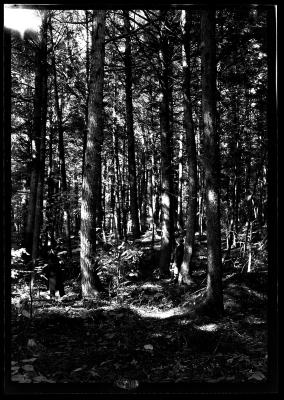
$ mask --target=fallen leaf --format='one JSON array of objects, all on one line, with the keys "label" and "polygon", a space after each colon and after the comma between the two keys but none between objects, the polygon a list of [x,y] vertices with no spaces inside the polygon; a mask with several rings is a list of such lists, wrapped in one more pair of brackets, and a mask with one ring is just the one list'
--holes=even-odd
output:
[{"label": "fallen leaf", "polygon": [[265,379],[265,375],[260,371],[257,371],[253,373],[248,379],[250,380],[254,379],[255,380],[261,381],[261,380]]},{"label": "fallen leaf", "polygon": [[20,361],[24,363],[29,362],[33,362],[38,358],[34,357],[32,358],[28,359],[24,359]]},{"label": "fallen leaf", "polygon": [[17,374],[19,370],[19,366],[15,366],[11,368],[11,374],[13,375]]},{"label": "fallen leaf", "polygon": [[72,371],[73,372],[78,372],[83,370],[83,368],[79,367],[81,368],[77,368]]},{"label": "fallen leaf", "polygon": [[34,369],[33,365],[28,364],[26,365],[25,365],[22,367],[24,371],[30,372],[35,370]]},{"label": "fallen leaf", "polygon": [[105,360],[107,361],[102,361],[104,362],[100,363],[100,366],[102,366],[110,363],[111,362],[113,361],[111,360]]}]

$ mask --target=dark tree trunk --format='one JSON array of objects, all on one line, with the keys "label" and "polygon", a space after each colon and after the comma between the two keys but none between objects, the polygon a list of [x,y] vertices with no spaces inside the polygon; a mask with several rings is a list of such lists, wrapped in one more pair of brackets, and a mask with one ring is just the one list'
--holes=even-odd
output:
[{"label": "dark tree trunk", "polygon": [[47,246],[53,248],[55,244],[54,230],[55,220],[55,215],[54,196],[55,192],[54,191],[55,187],[53,167],[53,138],[54,132],[52,120],[52,113],[49,118],[50,122],[49,135],[48,161],[48,167],[47,184],[48,188],[47,199],[47,207],[46,211],[47,219]]},{"label": "dark tree trunk", "polygon": [[[161,276],[165,276],[169,275],[169,271],[173,238],[173,222],[173,209],[172,198],[173,186],[172,167],[171,152],[172,154],[171,143],[170,116],[170,94],[171,86],[169,82],[171,55],[170,56],[171,49],[165,25],[162,30],[160,53],[162,70],[161,79],[160,121],[161,135],[161,212],[161,227],[162,231],[160,257],[159,267]],[[161,15],[165,23],[167,19],[167,12],[163,11],[162,10]]]},{"label": "dark tree trunk", "polygon": [[138,209],[137,188],[136,163],[135,160],[135,143],[133,125],[133,116],[132,93],[132,68],[131,51],[130,30],[129,11],[124,11],[123,13],[126,37],[125,42],[125,53],[124,57],[125,65],[125,82],[126,104],[126,124],[127,128],[128,150],[128,170],[129,174],[130,196],[130,212],[132,223],[132,231],[134,238],[138,238],[140,234]]},{"label": "dark tree trunk", "polygon": [[183,57],[184,87],[183,91],[184,123],[186,138],[186,147],[188,171],[188,197],[187,210],[186,233],[184,248],[184,256],[180,271],[181,279],[184,283],[190,283],[190,276],[192,272],[192,258],[194,249],[194,245],[196,225],[197,203],[197,167],[196,152],[195,135],[192,115],[191,94],[190,56],[190,35],[191,17],[189,11],[183,11],[182,14],[183,36],[183,48],[184,52]]},{"label": "dark tree trunk", "polygon": [[118,150],[119,152],[118,139],[118,133],[116,130],[116,132],[113,139],[114,143],[114,149],[115,165],[115,169],[116,189],[116,206],[117,222],[119,239],[123,238],[122,237],[122,231],[121,210],[121,177],[119,161],[119,157]]},{"label": "dark tree trunk", "polygon": [[25,233],[25,246],[27,250],[32,256],[34,261],[38,255],[40,231],[42,220],[42,203],[43,195],[44,173],[45,149],[46,122],[47,102],[47,68],[46,64],[47,50],[47,14],[44,12],[40,36],[40,41],[39,46],[36,50],[36,62],[35,83],[34,106],[33,125],[31,137],[32,147],[31,179],[30,182],[30,195]]},{"label": "dark tree trunk", "polygon": [[140,222],[141,224],[141,232],[145,233],[147,229],[147,211],[148,189],[148,178],[147,159],[148,147],[148,143],[145,137],[144,127],[142,125],[142,133],[143,137],[142,141],[143,147],[141,158],[140,186],[139,195]]},{"label": "dark tree trunk", "polygon": [[205,195],[206,213],[207,235],[207,261],[208,265],[207,276],[207,305],[213,310],[218,313],[223,313],[222,274],[221,249],[220,218],[219,176],[219,149],[218,136],[216,126],[216,55],[215,32],[215,12],[212,8],[207,10],[202,10],[201,17],[201,44],[202,92],[203,127],[204,131],[204,150],[203,159],[205,179]]},{"label": "dark tree trunk", "polygon": [[55,56],[53,46],[53,36],[52,27],[50,23],[50,31],[52,50],[52,64],[54,79],[54,85],[55,107],[57,119],[58,135],[58,143],[59,157],[61,177],[62,184],[61,189],[62,190],[64,219],[64,234],[65,244],[67,251],[68,257],[71,258],[72,256],[72,251],[70,233],[71,226],[70,221],[70,216],[69,203],[67,191],[68,190],[67,186],[66,169],[65,160],[64,137],[62,117],[62,108],[60,108],[59,101],[56,64],[55,60]]},{"label": "dark tree trunk", "polygon": [[177,202],[177,226],[178,230],[183,231],[184,227],[183,203],[183,162],[184,164],[183,155],[183,132],[181,131],[179,139],[179,143],[178,164],[178,181]]},{"label": "dark tree trunk", "polygon": [[82,297],[91,297],[97,294],[102,288],[97,272],[96,245],[96,220],[97,212],[101,198],[101,154],[103,139],[103,117],[102,119],[103,108],[104,59],[105,47],[104,45],[105,33],[105,16],[106,12],[103,10],[95,10],[93,16],[92,44],[91,55],[90,78],[90,88],[88,108],[88,130],[83,183],[82,190],[81,215],[81,273]]},{"label": "dark tree trunk", "polygon": [[89,11],[87,10],[85,11],[86,31],[86,87],[87,91],[86,102],[85,115],[85,119],[86,129],[84,129],[83,134],[83,148],[82,169],[82,180],[84,175],[85,159],[86,148],[87,138],[88,115],[88,110],[89,90],[89,85],[90,65],[89,42]]},{"label": "dark tree trunk", "polygon": [[40,139],[41,135],[41,117],[42,95],[43,84],[42,58],[42,42],[43,38],[42,36],[40,45],[36,50],[35,63],[36,67],[35,74],[35,87],[34,100],[33,121],[31,135],[31,153],[30,174],[30,192],[28,205],[24,244],[28,252],[32,255],[34,225],[35,217],[35,208],[37,193],[37,187],[39,176]]},{"label": "dark tree trunk", "polygon": [[42,212],[43,202],[44,180],[45,165],[46,135],[47,102],[47,13],[43,12],[43,19],[41,31],[40,58],[41,80],[41,99],[40,103],[41,107],[40,114],[40,134],[39,153],[38,178],[36,196],[35,211],[34,222],[33,237],[32,258],[34,262],[38,256],[41,234],[41,228],[43,220]]}]

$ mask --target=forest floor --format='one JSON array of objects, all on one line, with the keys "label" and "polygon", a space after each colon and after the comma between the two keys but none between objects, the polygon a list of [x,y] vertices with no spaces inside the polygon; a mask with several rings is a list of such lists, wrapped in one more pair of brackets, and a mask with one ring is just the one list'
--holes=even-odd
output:
[{"label": "forest floor", "polygon": [[140,243],[102,253],[102,272],[112,270],[117,272],[116,279],[108,279],[108,293],[96,300],[81,300],[80,295],[80,284],[78,276],[65,281],[66,296],[51,301],[42,281],[35,283],[32,319],[30,315],[29,287],[26,281],[14,281],[12,291],[12,311],[11,364],[12,382],[29,383],[108,383],[108,387],[134,389],[143,382],[152,383],[230,382],[235,383],[265,381],[267,376],[267,267],[260,264],[249,273],[242,271],[241,265],[235,264],[225,269],[223,279],[225,312],[223,318],[217,320],[196,314],[194,310],[206,294],[206,260],[204,248],[200,245],[197,252],[193,285],[188,287],[174,283],[170,280],[158,280],[153,273],[143,277],[135,274],[135,268],[125,268],[137,264],[137,254],[143,257],[147,244]]}]

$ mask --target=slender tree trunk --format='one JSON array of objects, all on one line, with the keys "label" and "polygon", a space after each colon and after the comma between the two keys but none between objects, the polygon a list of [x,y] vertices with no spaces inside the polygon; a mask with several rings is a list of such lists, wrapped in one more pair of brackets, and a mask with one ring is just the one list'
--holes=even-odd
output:
[{"label": "slender tree trunk", "polygon": [[188,197],[187,210],[186,233],[184,248],[184,256],[180,271],[181,279],[184,283],[190,283],[191,281],[190,276],[192,272],[192,259],[194,247],[196,224],[197,204],[197,168],[196,149],[194,128],[192,115],[191,94],[190,58],[190,33],[191,17],[188,11],[183,11],[182,14],[183,38],[183,48],[184,52],[183,57],[184,87],[183,93],[184,121],[184,126],[186,138],[188,173]]},{"label": "slender tree trunk", "polygon": [[142,144],[143,148],[141,158],[141,174],[140,183],[139,200],[138,205],[139,203],[140,214],[141,232],[145,233],[144,232],[147,230],[147,202],[148,196],[147,197],[148,188],[148,178],[147,159],[148,147],[148,143],[145,137],[144,127],[142,125]]},{"label": "slender tree trunk", "polygon": [[115,169],[116,195],[116,208],[117,222],[118,234],[120,240],[123,236],[122,223],[121,213],[122,205],[122,187],[120,166],[119,155],[119,130],[117,118],[117,102],[118,98],[116,77],[114,75],[114,98],[113,103],[114,101],[113,114],[113,156],[115,160],[114,171]]},{"label": "slender tree trunk", "polygon": [[82,168],[82,180],[84,175],[85,160],[86,146],[87,140],[88,112],[89,91],[89,85],[90,65],[89,44],[89,12],[87,9],[85,12],[86,32],[86,87],[87,93],[86,102],[85,115],[85,119],[86,129],[84,129],[83,134],[83,149]]},{"label": "slender tree trunk", "polygon": [[[160,53],[160,57],[162,66],[161,83],[160,117],[161,137],[161,212],[161,225],[162,231],[160,257],[159,267],[161,276],[165,276],[169,275],[169,271],[173,238],[172,224],[173,216],[173,209],[172,198],[173,186],[172,167],[171,152],[172,154],[171,143],[170,116],[170,103],[169,105],[171,87],[169,83],[169,78],[171,58],[168,36],[165,25],[163,26],[162,31]],[[167,18],[167,11],[162,11],[161,14],[165,23]]]},{"label": "slender tree trunk", "polygon": [[181,232],[184,228],[184,224],[183,219],[184,219],[183,210],[183,132],[181,131],[179,139],[179,143],[178,164],[178,184],[177,205],[177,227]]},{"label": "slender tree trunk", "polygon": [[156,225],[155,220],[155,176],[154,171],[153,171],[155,163],[154,158],[154,150],[151,155],[151,161],[152,167],[150,170],[150,178],[151,188],[150,192],[151,202],[151,217],[152,237],[152,247],[154,247]]},{"label": "slender tree trunk", "polygon": [[231,232],[231,235],[235,244],[238,240],[238,236],[239,214],[239,185],[240,163],[240,151],[239,146],[240,148],[239,113],[238,107],[239,97],[237,92],[236,88],[233,98],[233,123],[234,135],[232,147],[232,156],[234,163],[233,167],[234,173],[233,177],[232,198],[232,219],[233,223],[232,226],[233,232]]},{"label": "slender tree trunk", "polygon": [[41,82],[40,115],[40,134],[39,157],[39,164],[38,179],[36,193],[36,197],[34,221],[33,238],[32,255],[33,263],[38,256],[40,240],[41,228],[43,220],[42,216],[43,196],[44,183],[45,161],[45,153],[46,129],[47,107],[47,13],[43,11],[43,19],[41,31],[40,58]]},{"label": "slender tree trunk", "polygon": [[215,10],[212,9],[202,10],[201,17],[201,55],[202,77],[202,103],[203,117],[204,139],[204,150],[203,159],[205,178],[205,192],[206,212],[207,234],[207,261],[208,265],[207,276],[207,305],[218,314],[223,312],[222,275],[221,248],[220,215],[219,174],[219,150],[218,135],[216,127],[216,55],[215,32]]},{"label": "slender tree trunk", "polygon": [[65,162],[64,135],[63,129],[62,114],[62,108],[60,108],[59,99],[58,89],[57,74],[55,56],[53,45],[53,35],[52,26],[50,23],[50,31],[52,50],[52,63],[54,79],[54,85],[55,107],[57,119],[58,135],[58,143],[59,157],[61,177],[62,184],[61,188],[62,190],[63,204],[64,226],[64,234],[65,244],[67,251],[68,257],[71,258],[72,256],[72,251],[70,233],[71,226],[70,222],[70,218],[69,201],[67,198],[68,188],[67,189],[66,167]]},{"label": "slender tree trunk", "polygon": [[125,65],[125,82],[126,104],[126,122],[127,128],[128,150],[128,162],[130,193],[130,211],[132,222],[132,231],[134,238],[138,238],[140,234],[139,221],[138,206],[137,191],[137,177],[136,173],[135,150],[135,143],[133,125],[133,116],[132,93],[132,66],[131,53],[130,30],[129,11],[123,11],[125,30],[126,35],[125,44],[125,53],[124,57]]},{"label": "slender tree trunk", "polygon": [[127,180],[126,163],[126,157],[127,159],[126,152],[126,140],[127,139],[123,138],[123,144],[122,148],[123,158],[123,162],[121,174],[121,191],[122,211],[122,225],[123,237],[124,241],[127,241],[127,226],[128,210],[127,191],[126,178]]},{"label": "slender tree trunk", "polygon": [[41,123],[41,113],[43,93],[43,66],[42,62],[43,52],[43,28],[42,26],[41,35],[41,42],[36,50],[36,57],[35,64],[36,62],[35,81],[34,106],[33,115],[33,122],[31,134],[31,152],[32,150],[30,185],[30,193],[28,205],[24,245],[30,255],[32,254],[35,213],[35,209],[37,194],[37,188],[39,177],[40,155],[40,141],[42,124]]},{"label": "slender tree trunk", "polygon": [[47,27],[46,22],[46,14],[44,13],[40,36],[41,36],[39,47],[36,50],[35,92],[34,97],[33,127],[31,135],[32,153],[31,169],[30,190],[30,194],[25,232],[25,238],[24,243],[27,250],[32,256],[37,256],[39,240],[34,235],[35,230],[40,235],[40,214],[42,208],[40,198],[43,196],[41,195],[42,183],[38,191],[38,184],[42,177],[42,168],[44,168],[44,164],[42,163],[43,149],[45,142],[45,137],[43,138],[45,131],[46,117],[43,108],[46,107],[46,81],[47,77],[46,62],[46,33]]},{"label": "slender tree trunk", "polygon": [[47,183],[48,187],[47,202],[47,235],[48,239],[47,240],[47,246],[53,248],[55,243],[54,232],[54,227],[55,221],[54,217],[55,213],[54,200],[54,188],[53,163],[53,135],[54,133],[52,119],[52,115],[50,115],[49,141],[48,158],[48,168]]},{"label": "slender tree trunk", "polygon": [[115,169],[116,189],[116,211],[117,217],[118,231],[119,239],[123,238],[122,237],[122,231],[121,210],[121,178],[119,162],[118,147],[118,141],[117,132],[114,138],[114,145],[115,165]]},{"label": "slender tree trunk", "polygon": [[90,88],[88,108],[88,131],[85,161],[84,175],[82,189],[81,216],[81,253],[80,257],[81,271],[82,297],[87,297],[96,295],[102,288],[97,272],[96,243],[96,220],[97,212],[101,198],[101,153],[103,141],[103,85],[104,81],[105,27],[105,16],[106,12],[103,10],[95,10],[93,16],[92,45],[91,56],[90,79]]}]

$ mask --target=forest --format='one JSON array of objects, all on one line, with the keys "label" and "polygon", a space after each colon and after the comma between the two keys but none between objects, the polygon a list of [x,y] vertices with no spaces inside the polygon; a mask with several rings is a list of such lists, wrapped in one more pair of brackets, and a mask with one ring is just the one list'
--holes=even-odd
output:
[{"label": "forest", "polygon": [[[276,192],[270,200],[269,185],[275,181],[276,133],[275,6],[175,6],[159,9],[66,9],[49,6],[9,6],[4,9],[5,36],[4,63],[4,132],[9,135],[10,173],[10,203],[4,212],[9,223],[9,268],[10,318],[9,388],[22,384],[93,384],[103,393],[151,392],[156,384],[161,392],[194,391],[198,384],[208,384],[215,392],[219,385],[227,385],[229,391],[243,384],[258,392],[277,382],[277,350],[269,345],[269,338],[277,342],[276,323],[268,314],[277,301],[269,298],[271,283],[276,294],[277,266],[271,250],[276,224]],[[269,335],[269,320],[274,333]],[[53,385],[44,385],[50,393]]]}]

